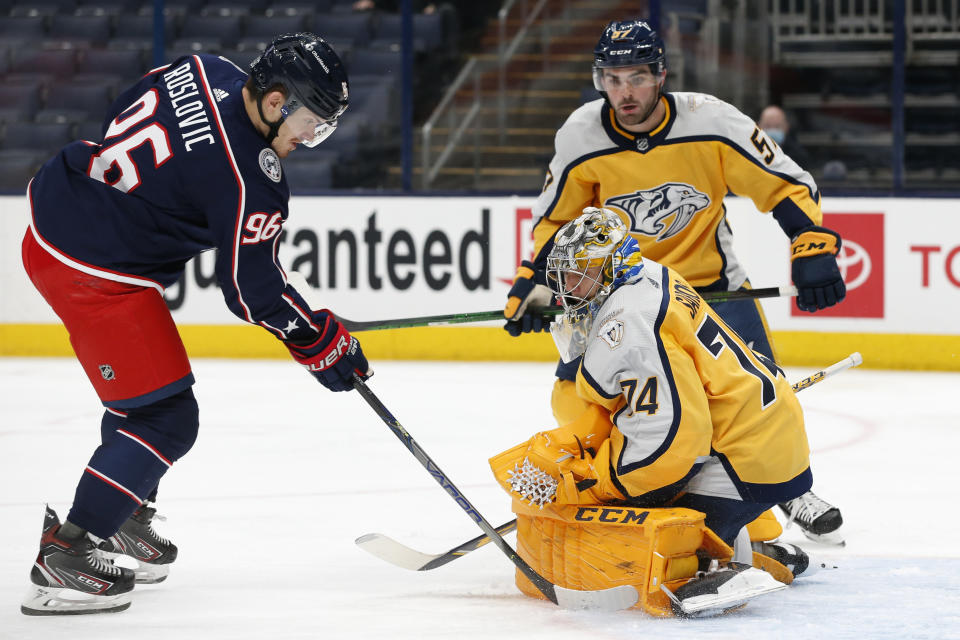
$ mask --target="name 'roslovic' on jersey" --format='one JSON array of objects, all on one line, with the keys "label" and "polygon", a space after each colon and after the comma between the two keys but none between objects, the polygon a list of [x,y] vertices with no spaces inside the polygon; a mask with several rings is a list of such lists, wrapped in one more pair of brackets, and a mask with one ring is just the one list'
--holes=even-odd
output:
[{"label": "name 'roslovic' on jersey", "polygon": [[319,333],[309,319],[309,306],[289,283],[276,257],[281,227],[288,214],[289,189],[278,157],[246,114],[242,90],[248,75],[226,59],[210,55],[193,55],[152,71],[113,101],[102,126],[102,142],[76,141],[66,146],[42,167],[28,188],[35,236],[44,248],[70,267],[107,279],[163,290],[181,278],[186,261],[206,250],[217,249],[216,275],[230,311],[245,321],[261,325],[281,339],[307,339]]}]

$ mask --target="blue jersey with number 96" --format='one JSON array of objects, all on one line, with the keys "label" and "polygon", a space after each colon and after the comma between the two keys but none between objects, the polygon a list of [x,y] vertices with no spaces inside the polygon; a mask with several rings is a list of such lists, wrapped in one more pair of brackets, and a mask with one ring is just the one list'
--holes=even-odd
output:
[{"label": "blue jersey with number 96", "polygon": [[179,280],[187,260],[204,251],[217,248],[216,274],[229,309],[243,320],[262,325],[281,339],[312,337],[317,331],[309,320],[309,306],[287,281],[276,257],[280,231],[288,212],[289,191],[279,158],[247,116],[242,90],[248,75],[226,59],[210,55],[194,55],[152,71],[118,97],[106,114],[101,141],[77,141],[68,145],[42,167],[28,189],[35,233],[43,247],[72,267],[109,279],[163,289]]}]

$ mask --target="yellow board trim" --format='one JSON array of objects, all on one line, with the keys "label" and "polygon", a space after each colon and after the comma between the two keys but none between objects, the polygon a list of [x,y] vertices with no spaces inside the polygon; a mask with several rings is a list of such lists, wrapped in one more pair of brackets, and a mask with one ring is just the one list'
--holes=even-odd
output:
[{"label": "yellow board trim", "polygon": [[[863,334],[774,331],[775,343],[781,365],[821,368],[844,358],[852,352],[859,351],[864,357],[863,367],[885,369],[960,371],[960,335]],[[551,337],[544,333],[512,338],[498,326],[475,327],[430,327],[361,332],[357,334],[369,359],[497,361],[556,361],[557,355]],[[242,325],[215,326],[201,325],[183,325],[179,329],[190,357],[259,358],[289,358],[286,349],[271,335],[254,327]],[[0,324],[0,356],[73,356],[66,330],[61,325],[41,324]]]}]

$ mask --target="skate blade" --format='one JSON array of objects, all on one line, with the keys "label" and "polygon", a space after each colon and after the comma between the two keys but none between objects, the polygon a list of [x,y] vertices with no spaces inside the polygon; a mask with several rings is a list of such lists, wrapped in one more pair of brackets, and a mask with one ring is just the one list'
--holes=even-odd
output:
[{"label": "skate blade", "polygon": [[101,555],[112,562],[117,566],[128,568],[135,572],[135,584],[156,584],[162,582],[168,577],[170,569],[170,564],[157,565],[143,562],[132,556],[125,554],[111,552],[101,551]]},{"label": "skate blade", "polygon": [[26,615],[35,616],[70,615],[76,615],[102,613],[115,613],[128,609],[131,604],[130,592],[111,596],[102,596],[83,593],[74,589],[47,587],[36,585],[32,585],[21,605],[21,612]]},{"label": "skate blade", "polygon": [[844,547],[846,546],[846,542],[842,535],[839,531],[835,531],[823,534],[817,534],[801,529],[804,536],[810,540],[817,543],[831,546]]}]

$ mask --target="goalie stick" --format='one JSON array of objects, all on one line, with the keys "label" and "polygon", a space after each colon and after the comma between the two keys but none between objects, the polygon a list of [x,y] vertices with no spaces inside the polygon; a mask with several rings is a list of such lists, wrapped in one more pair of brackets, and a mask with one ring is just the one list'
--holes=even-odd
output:
[{"label": "goalie stick", "polygon": [[538,573],[517,553],[454,485],[405,429],[380,401],[359,376],[355,376],[353,385],[363,398],[429,473],[484,532],[489,542],[493,542],[536,587],[545,597],[562,608],[611,611],[629,608],[639,600],[639,594],[633,586],[626,585],[600,590],[572,590],[553,584]]},{"label": "goalie stick", "polygon": [[[369,553],[391,564],[414,571],[426,571],[438,568],[491,542],[489,536],[484,534],[442,553],[436,554],[427,554],[413,549],[383,534],[377,533],[368,533],[356,539],[355,544]],[[862,364],[862,355],[858,352],[854,352],[848,357],[793,384],[794,391],[798,392],[842,371]],[[504,536],[516,529],[517,521],[514,519],[497,527],[496,531],[499,536]]]},{"label": "goalie stick", "polygon": [[[501,309],[492,311],[472,312],[382,320],[364,321],[351,320],[337,315],[338,321],[350,332],[444,325],[486,321],[505,320]],[[705,301],[713,303],[737,300],[754,299],[797,295],[796,287],[776,287],[739,291],[698,291]],[[564,310],[560,307],[549,307],[542,310],[543,316],[559,316]]]}]

